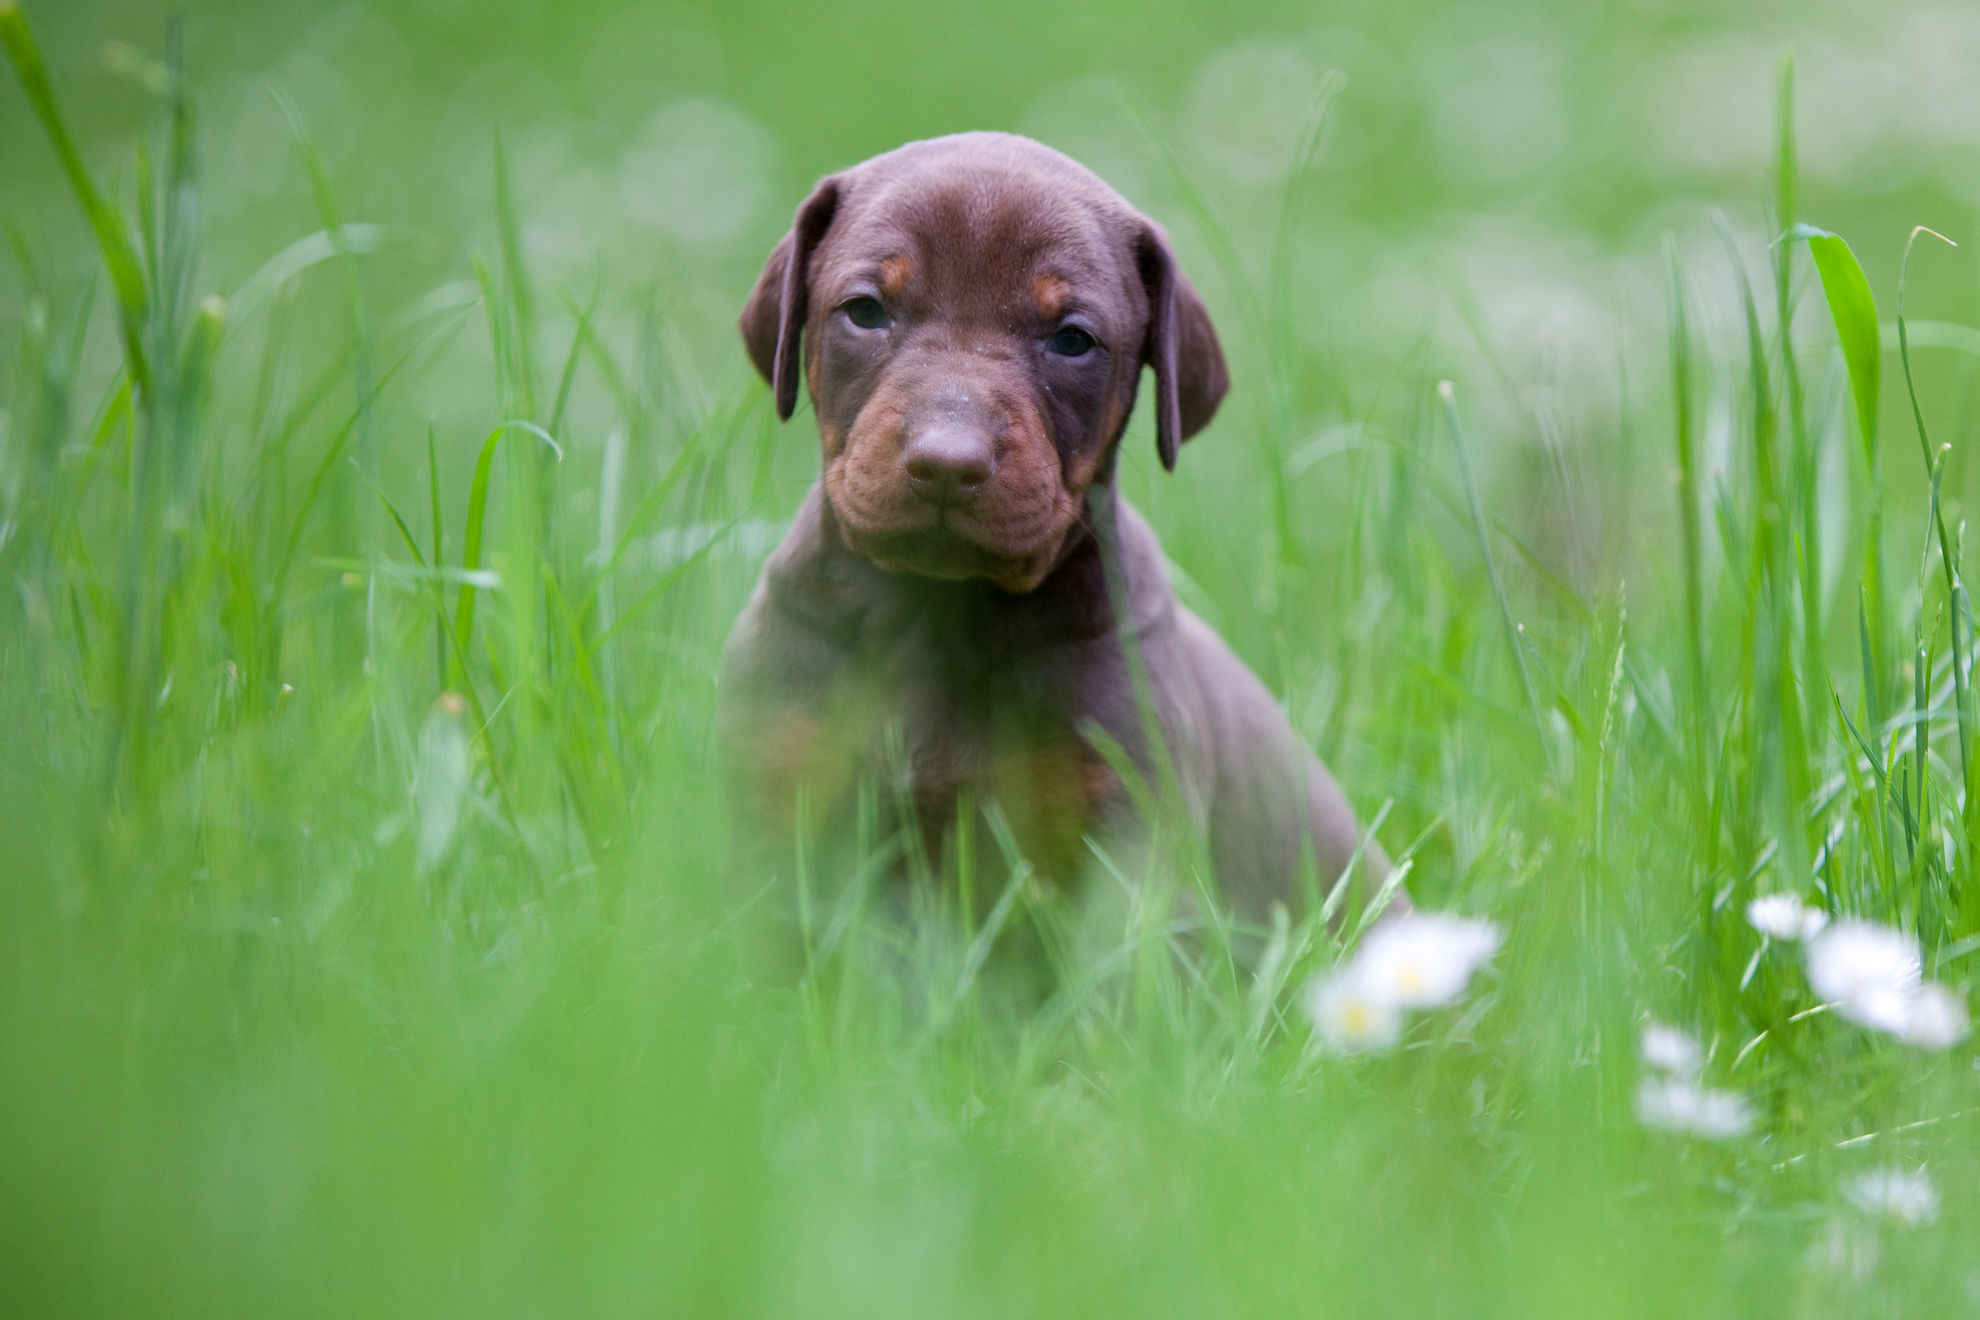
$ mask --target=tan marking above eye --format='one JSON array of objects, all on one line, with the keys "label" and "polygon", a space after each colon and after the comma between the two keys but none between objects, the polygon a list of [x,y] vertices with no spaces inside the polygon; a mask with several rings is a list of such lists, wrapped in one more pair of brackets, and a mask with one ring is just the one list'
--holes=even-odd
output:
[{"label": "tan marking above eye", "polygon": [[880,288],[883,299],[891,300],[899,297],[915,274],[915,265],[912,258],[904,254],[897,254],[886,258],[879,264]]},{"label": "tan marking above eye", "polygon": [[1072,285],[1062,277],[1049,272],[1035,274],[1031,282],[1031,291],[1034,303],[1040,318],[1048,322],[1057,320],[1064,312],[1073,292]]}]

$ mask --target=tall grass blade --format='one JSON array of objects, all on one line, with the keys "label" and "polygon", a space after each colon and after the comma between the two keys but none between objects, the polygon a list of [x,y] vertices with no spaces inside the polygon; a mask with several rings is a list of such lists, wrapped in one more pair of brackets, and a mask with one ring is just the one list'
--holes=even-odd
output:
[{"label": "tall grass blade", "polygon": [[[486,512],[493,467],[499,441],[512,431],[521,431],[539,438],[561,461],[562,449],[551,435],[533,423],[522,419],[513,419],[498,425],[487,434],[480,449],[470,485],[462,563],[462,568],[471,572],[480,568]],[[477,589],[469,582],[462,585],[458,598],[454,630],[457,642],[455,681],[465,681],[464,667],[473,635]]]},{"label": "tall grass blade", "polygon": [[1685,595],[1685,635],[1689,750],[1693,763],[1690,781],[1699,796],[1709,780],[1708,757],[1713,738],[1706,674],[1706,636],[1700,478],[1698,468],[1691,338],[1684,275],[1675,237],[1667,234],[1665,244],[1670,306],[1670,346],[1674,431],[1678,463],[1678,492]]},{"label": "tall grass blade", "polygon": [[494,141],[494,184],[497,226],[501,252],[503,304],[509,328],[508,343],[511,354],[511,375],[517,395],[507,410],[512,417],[535,418],[534,302],[523,259],[523,248],[504,144],[498,131]]},{"label": "tall grass blade", "polygon": [[40,50],[16,0],[0,0],[0,48],[4,48],[26,95],[51,144],[88,221],[117,294],[126,360],[133,379],[142,393],[150,384],[150,367],[143,340],[150,304],[145,277],[124,219],[99,192],[86,167],[58,103]]},{"label": "tall grass blade", "polygon": [[1887,607],[1882,558],[1883,484],[1878,439],[1882,336],[1872,291],[1860,265],[1845,239],[1799,222],[1788,231],[1788,238],[1806,240],[1823,285],[1826,301],[1842,347],[1853,398],[1861,447],[1871,487],[1865,546],[1861,608],[1867,616],[1868,652],[1866,699],[1873,711],[1882,703],[1881,678],[1892,671],[1884,646]]},{"label": "tall grass blade", "polygon": [[1521,682],[1533,728],[1544,761],[1552,768],[1553,752],[1529,664],[1522,631],[1516,622],[1492,549],[1486,521],[1472,472],[1453,382],[1441,381],[1436,388],[1443,406],[1475,535]]},{"label": "tall grass blade", "polygon": [[1842,347],[1854,401],[1858,429],[1867,468],[1873,475],[1877,473],[1878,406],[1881,372],[1881,333],[1873,294],[1859,262],[1845,239],[1805,223],[1796,223],[1788,230],[1787,239],[1806,241],[1821,280],[1827,304]]},{"label": "tall grass blade", "polygon": [[[1954,544],[1948,533],[1938,493],[1944,455],[1935,461],[1911,366],[1905,308],[1909,263],[1916,240],[1926,233],[1950,246],[1958,246],[1943,235],[1924,226],[1916,226],[1908,237],[1900,264],[1896,313],[1901,367],[1913,420],[1927,469],[1932,475],[1931,530],[1936,536],[1948,605],[1951,642],[1949,661],[1954,682],[1962,788],[1963,839],[1969,869],[1980,855],[1980,793],[1976,793],[1970,666],[1972,618]],[[1956,931],[1963,936],[1980,932],[1980,885],[1968,883],[1959,908]]]}]

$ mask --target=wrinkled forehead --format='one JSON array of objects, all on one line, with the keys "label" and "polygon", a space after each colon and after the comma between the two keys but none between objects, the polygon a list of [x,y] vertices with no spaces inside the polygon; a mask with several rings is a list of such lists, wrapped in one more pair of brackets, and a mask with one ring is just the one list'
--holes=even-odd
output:
[{"label": "wrinkled forehead", "polygon": [[933,297],[946,308],[990,311],[1020,302],[1047,316],[1078,310],[1113,321],[1131,321],[1142,305],[1134,248],[1133,213],[1111,196],[1036,171],[967,169],[862,172],[852,180],[821,248],[816,274],[839,288],[818,290],[828,298],[854,284],[870,284],[884,297]]}]

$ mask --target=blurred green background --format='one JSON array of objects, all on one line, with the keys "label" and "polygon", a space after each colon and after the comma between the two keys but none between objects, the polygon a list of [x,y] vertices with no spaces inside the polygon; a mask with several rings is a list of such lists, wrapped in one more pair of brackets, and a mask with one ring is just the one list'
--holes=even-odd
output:
[{"label": "blurred green background", "polygon": [[[1927,535],[1928,479],[1890,332],[1906,235],[1926,223],[1964,245],[1919,247],[1906,291],[1928,447],[1950,443],[1938,505],[1957,534],[1972,487],[1980,183],[1980,8],[1970,4],[1731,3],[787,5],[262,2],[184,7],[194,171],[138,228],[198,258],[183,287],[159,277],[142,326],[189,406],[158,415],[128,389],[111,293],[71,190],[12,73],[0,76],[0,495],[0,871],[0,1310],[10,1314],[1252,1315],[1927,1315],[1979,1308],[1980,1099],[1971,1044],[1927,1055],[1839,1023],[1740,916],[1747,897],[1779,889],[1915,931],[1931,973],[1967,995],[1979,946],[1966,677],[1946,656],[1973,636]],[[1419,904],[1492,916],[1509,940],[1483,990],[1376,1059],[1323,1056],[1297,1008],[1300,984],[1335,959],[1327,931],[1297,918],[1285,963],[1256,983],[1151,920],[1038,1004],[971,955],[974,916],[948,905],[905,934],[827,885],[817,974],[792,991],[752,985],[733,956],[710,713],[725,630],[818,463],[808,410],[779,428],[733,330],[743,296],[812,179],[908,139],[971,127],[1030,133],[1087,163],[1168,227],[1231,352],[1232,398],[1167,478],[1137,417],[1121,479],[1161,533],[1182,594],[1261,672],[1399,857]],[[170,174],[164,11],[152,3],[21,0],[88,168],[128,214],[146,168]],[[1768,246],[1792,219],[1848,238],[1886,319],[1881,449],[1865,452],[1823,290],[1802,250]],[[1755,1130],[1722,1144],[1646,1129],[1632,1105],[1646,1013],[1699,1033],[1713,1081],[1749,1097]],[[1929,1171],[1944,1202],[1918,1226],[1851,1207],[1851,1178],[1886,1165]],[[1776,79],[1792,51],[1795,188],[1782,189]],[[225,338],[202,348],[196,300],[226,297]],[[1449,379],[1466,423],[1460,456],[1434,386]],[[1025,889],[1020,919],[1053,929],[1051,902]],[[1301,141],[1331,90],[1318,151]]]},{"label": "blurred green background", "polygon": [[[414,228],[432,242],[427,269],[460,272],[469,247],[491,247],[490,146],[503,133],[533,268],[547,281],[576,288],[609,270],[614,314],[659,314],[709,372],[739,360],[721,327],[811,179],[909,139],[977,127],[1025,132],[1071,152],[1164,220],[1182,219],[1137,113],[1211,197],[1242,256],[1262,271],[1305,115],[1329,70],[1346,76],[1305,202],[1295,268],[1302,335],[1372,371],[1393,363],[1415,329],[1447,324],[1453,279],[1468,286],[1510,357],[1603,369],[1616,310],[1650,312],[1663,303],[1658,245],[1665,230],[1712,246],[1709,209],[1721,206],[1743,234],[1757,231],[1771,145],[1774,62],[1787,50],[1797,56],[1805,213],[1855,240],[1879,288],[1888,288],[1910,223],[1956,231],[1980,201],[1971,161],[1980,139],[1980,18],[1964,4],[1736,3],[1031,6],[849,5],[814,11],[753,4],[399,4],[198,4],[187,9],[187,58],[200,103],[208,282],[224,290],[256,268],[282,240],[317,227],[306,179],[271,89],[290,99],[318,148],[347,217]],[[27,4],[94,164],[107,172],[159,106],[131,62],[157,57],[161,7],[142,3]],[[13,92],[0,130],[10,214],[60,214],[60,175]],[[1177,225],[1201,280],[1216,283],[1196,235]],[[0,308],[19,314],[11,268]],[[1942,283],[1970,299],[1971,278]]]},{"label": "blurred green background", "polygon": [[[305,132],[342,218],[385,227],[361,277],[384,308],[471,278],[470,256],[497,252],[492,148],[504,144],[526,262],[551,312],[597,293],[596,320],[676,428],[747,376],[732,321],[763,257],[814,178],[908,139],[975,127],[1021,131],[1069,151],[1170,227],[1237,355],[1237,389],[1207,452],[1249,424],[1291,428],[1295,471],[1312,491],[1382,392],[1414,372],[1488,386],[1495,445],[1515,486],[1549,464],[1530,406],[1549,387],[1564,451],[1627,488],[1642,471],[1628,449],[1622,394],[1664,358],[1665,235],[1699,271],[1694,322],[1714,343],[1736,348],[1743,333],[1717,224],[1730,226],[1758,277],[1775,227],[1769,204],[1776,63],[1796,58],[1802,219],[1847,236],[1887,301],[1909,227],[1926,223],[1956,238],[1979,204],[1980,18],[1970,5],[1643,3],[998,7],[851,5],[813,13],[766,5],[195,4],[186,11],[186,54],[200,121],[201,287],[230,293],[288,243],[324,223],[294,133]],[[128,184],[130,140],[158,118],[159,5],[27,3],[94,167]],[[8,216],[71,218],[58,168],[16,98],[0,126]],[[439,382],[488,378],[487,336],[453,338],[417,393],[380,401],[415,423],[476,426],[478,398]],[[1913,291],[1913,315],[1973,323],[1980,300],[1971,249],[1933,253],[1933,279]],[[1237,280],[1285,301],[1287,400],[1249,368],[1280,331]],[[81,268],[89,236],[80,224],[25,223],[54,270]],[[613,419],[600,391],[579,376],[571,444],[595,450]],[[342,293],[328,280],[301,293],[320,334],[342,332]],[[1708,458],[1723,467],[1733,377],[1711,389]],[[20,267],[0,263],[0,337],[14,335],[22,306]],[[1315,102],[1335,88],[1313,161],[1296,160]],[[1818,305],[1803,299],[1802,338],[1826,333]],[[793,439],[785,500],[810,458]],[[1207,218],[1178,194],[1178,172],[1208,201]],[[1256,483],[1205,458],[1196,475]],[[1282,253],[1279,234],[1290,191],[1299,209]],[[1627,407],[1662,404],[1662,390],[1640,389]],[[1968,468],[1959,451],[1948,489],[1960,490]],[[1895,390],[1884,391],[1890,421],[1905,418]]]}]

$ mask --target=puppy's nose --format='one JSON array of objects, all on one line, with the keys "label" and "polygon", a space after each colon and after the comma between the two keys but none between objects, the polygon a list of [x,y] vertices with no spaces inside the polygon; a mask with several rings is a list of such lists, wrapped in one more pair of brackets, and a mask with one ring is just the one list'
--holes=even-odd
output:
[{"label": "puppy's nose", "polygon": [[988,437],[970,428],[935,427],[921,431],[903,449],[900,460],[912,488],[922,498],[942,507],[972,501],[994,472],[994,456]]}]

